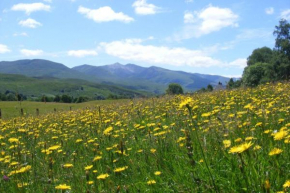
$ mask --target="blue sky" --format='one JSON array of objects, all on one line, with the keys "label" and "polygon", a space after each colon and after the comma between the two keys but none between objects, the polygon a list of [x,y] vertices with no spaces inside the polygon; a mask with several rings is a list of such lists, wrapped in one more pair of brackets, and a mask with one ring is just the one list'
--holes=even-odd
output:
[{"label": "blue sky", "polygon": [[265,46],[273,48],[275,43],[275,38],[272,34],[281,17],[290,21],[290,5],[289,0],[247,0],[243,1],[221,0],[209,1],[203,0],[62,0],[0,0],[0,61],[11,61],[21,59],[29,59],[40,58],[62,63],[69,67],[87,64],[98,66],[118,62],[123,64],[132,63],[146,67],[154,65],[168,69],[236,77],[241,75],[246,64],[246,58],[252,53],[253,49]]}]

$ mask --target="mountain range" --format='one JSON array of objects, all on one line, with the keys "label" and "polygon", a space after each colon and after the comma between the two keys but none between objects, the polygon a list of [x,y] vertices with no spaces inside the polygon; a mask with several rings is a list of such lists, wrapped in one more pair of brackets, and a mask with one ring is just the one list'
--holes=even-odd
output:
[{"label": "mountain range", "polygon": [[70,68],[62,64],[46,60],[36,59],[31,60],[4,61],[0,62],[0,73],[5,74],[17,74],[32,77],[44,77],[48,78],[51,77],[61,79],[78,79],[101,84],[112,85],[128,89],[148,92],[156,94],[160,94],[164,93],[169,83],[179,83],[187,91],[195,91],[210,84],[214,86],[220,82],[225,85],[229,78],[216,75],[209,75],[179,71],[174,71],[154,66],[148,67],[143,67],[133,64],[129,64],[123,65],[119,63],[111,64],[110,65],[96,66],[86,64]]}]

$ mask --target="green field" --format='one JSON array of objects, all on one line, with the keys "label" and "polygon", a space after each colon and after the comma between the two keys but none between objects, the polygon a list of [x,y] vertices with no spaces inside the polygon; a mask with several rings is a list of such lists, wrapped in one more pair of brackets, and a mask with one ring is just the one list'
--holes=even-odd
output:
[{"label": "green field", "polygon": [[[189,95],[167,96],[158,98],[138,99],[123,101],[105,101],[86,103],[73,106],[73,111],[68,111],[69,105],[62,104],[22,103],[32,115],[35,108],[51,111],[54,107],[65,110],[38,116],[0,120],[0,192],[36,193],[41,192],[53,193],[136,192],[221,192],[239,192],[246,193],[250,192],[283,193],[289,192],[290,188],[290,82],[262,85],[255,88],[242,88],[235,90],[221,90],[213,92],[199,93]],[[7,107],[12,107],[11,116],[19,111],[19,103],[0,103]]]},{"label": "green field", "polygon": [[[55,113],[55,109],[58,112],[62,112],[79,109],[96,108],[99,106],[103,106],[112,103],[121,103],[121,104],[129,100],[130,99],[122,99],[118,100],[107,100],[93,101],[82,103],[56,103],[50,102],[52,103],[37,102],[25,101],[21,102],[11,101],[0,101],[0,107],[2,114],[2,119],[7,119],[24,116],[25,117],[34,116],[38,115],[36,109],[40,110],[39,111],[39,115],[45,115],[49,113]],[[21,113],[21,109],[23,109],[23,116]]]}]

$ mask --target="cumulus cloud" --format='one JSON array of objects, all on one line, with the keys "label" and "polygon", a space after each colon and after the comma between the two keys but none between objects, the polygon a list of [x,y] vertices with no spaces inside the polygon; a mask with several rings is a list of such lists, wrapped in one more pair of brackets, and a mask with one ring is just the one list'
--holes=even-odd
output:
[{"label": "cumulus cloud", "polygon": [[274,13],[274,8],[272,7],[267,8],[265,10],[266,14],[271,15]]},{"label": "cumulus cloud", "polygon": [[12,51],[8,48],[9,47],[3,44],[0,44],[0,54],[2,54],[7,53]]},{"label": "cumulus cloud", "polygon": [[281,18],[288,20],[290,20],[290,9],[288,9],[281,12]]},{"label": "cumulus cloud", "polygon": [[241,68],[243,69],[244,68],[247,66],[247,59],[245,58],[239,58],[229,63],[229,66]]},{"label": "cumulus cloud", "polygon": [[27,56],[38,56],[43,54],[43,51],[41,50],[35,50],[21,49],[20,52],[22,55]]},{"label": "cumulus cloud", "polygon": [[70,56],[79,57],[91,56],[95,56],[99,54],[94,50],[71,50],[66,53]]},{"label": "cumulus cloud", "polygon": [[184,23],[192,23],[196,22],[196,20],[193,13],[187,12],[184,14]]},{"label": "cumulus cloud", "polygon": [[79,13],[84,15],[89,19],[91,19],[98,23],[105,22],[114,21],[118,21],[122,22],[127,23],[134,21],[134,19],[128,16],[121,12],[116,12],[110,7],[109,6],[101,7],[98,9],[91,9],[80,6],[78,9],[78,11]]},{"label": "cumulus cloud", "polygon": [[133,3],[132,7],[134,7],[135,11],[136,14],[143,15],[149,15],[156,14],[160,8],[154,5],[155,4],[150,4],[145,0],[138,0]]},{"label": "cumulus cloud", "polygon": [[159,64],[166,64],[176,66],[206,67],[216,66],[223,67],[228,67],[232,66],[236,67],[242,64],[241,60],[234,61],[230,63],[223,62],[219,60],[213,58],[207,55],[207,53],[201,50],[193,50],[181,47],[169,48],[171,47],[162,46],[144,45],[144,41],[141,39],[125,39],[127,40],[114,41],[109,43],[105,42],[100,43],[100,47],[109,55],[117,57],[123,59],[133,61],[137,61]]},{"label": "cumulus cloud", "polygon": [[50,11],[50,8],[52,8],[48,5],[46,5],[42,3],[30,3],[32,4],[18,3],[20,4],[13,5],[11,9],[11,10],[16,11],[23,11],[28,15],[32,13],[32,12],[39,11]]},{"label": "cumulus cloud", "polygon": [[198,12],[196,11],[192,13],[188,12],[185,12],[184,17],[184,23],[187,23],[184,27],[181,32],[174,34],[173,38],[169,38],[178,41],[184,39],[197,38],[203,35],[209,34],[220,30],[223,28],[230,27],[237,27],[238,25],[237,21],[238,19],[238,15],[234,14],[231,9],[227,8],[223,8],[215,7],[210,5],[206,8]]},{"label": "cumulus cloud", "polygon": [[19,26],[20,25],[24,27],[35,28],[39,26],[42,26],[42,24],[33,19],[29,18],[26,20],[22,20],[19,22]]}]

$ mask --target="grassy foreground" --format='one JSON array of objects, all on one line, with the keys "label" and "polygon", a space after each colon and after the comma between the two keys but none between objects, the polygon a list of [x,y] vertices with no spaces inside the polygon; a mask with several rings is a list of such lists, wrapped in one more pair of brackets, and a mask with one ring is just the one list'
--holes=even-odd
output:
[{"label": "grassy foreground", "polygon": [[157,98],[145,100],[135,100],[120,104],[111,103],[98,108],[65,112],[59,112],[39,117],[17,118],[0,121],[0,163],[1,175],[0,192],[288,192],[290,187],[290,155],[289,151],[290,135],[290,83],[285,83],[264,85],[254,89],[244,89],[229,91],[221,91],[183,96]]}]

